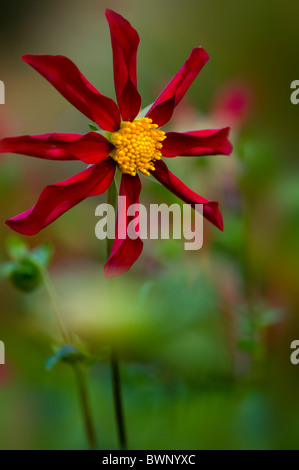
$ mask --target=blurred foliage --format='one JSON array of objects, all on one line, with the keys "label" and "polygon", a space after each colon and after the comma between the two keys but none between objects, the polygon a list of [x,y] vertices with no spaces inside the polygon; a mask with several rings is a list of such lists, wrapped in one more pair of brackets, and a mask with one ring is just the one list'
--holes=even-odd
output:
[{"label": "blurred foliage", "polygon": [[52,256],[52,248],[48,245],[44,244],[33,250],[29,251],[25,243],[20,238],[10,237],[7,242],[7,251],[12,261],[4,262],[0,268],[0,277],[4,278],[8,277],[16,288],[24,292],[31,292],[40,286],[43,281],[43,270],[47,267]]},{"label": "blurred foliage", "polygon": [[[297,78],[299,3],[262,0],[249,2],[178,0],[139,2],[135,0],[112,0],[108,6],[127,16],[141,35],[138,76],[144,106],[148,105],[187,57],[192,47],[202,44],[212,58],[173,117],[169,128],[176,131],[231,125],[234,152],[230,157],[184,158],[169,161],[169,167],[190,187],[209,199],[220,201],[225,227],[223,234],[204,223],[204,247],[198,252],[185,252],[181,240],[147,241],[142,256],[129,275],[117,279],[110,285],[102,276],[106,245],[94,237],[95,208],[106,196],[89,199],[72,210],[40,234],[30,239],[8,239],[10,232],[3,220],[31,207],[46,184],[62,180],[79,170],[81,163],[41,161],[18,156],[0,156],[1,274],[0,340],[5,341],[7,364],[0,367],[0,448],[5,449],[80,449],[86,446],[73,378],[65,362],[82,355],[88,359],[92,403],[101,449],[117,448],[107,351],[113,344],[122,359],[122,374],[130,447],[136,449],[296,449],[299,444],[299,408],[297,402],[298,372],[290,362],[290,343],[299,337],[298,305],[299,249],[299,189],[297,173],[298,145],[298,108],[290,103],[290,82]],[[104,15],[106,3],[101,0],[39,2],[28,0],[24,6],[6,3],[1,10],[3,25],[1,32],[1,78],[6,84],[6,105],[0,108],[0,137],[7,135],[88,131],[88,122],[43,79],[19,60],[23,53],[64,54],[74,60],[90,80],[105,94],[114,97],[110,38]],[[65,320],[75,339],[74,346],[62,346],[44,289],[35,289],[40,283],[39,272],[51,259],[52,253],[45,241],[56,248],[51,270]],[[217,97],[223,86],[237,80],[251,91],[250,112],[236,121],[235,116],[214,119]],[[141,203],[178,202],[175,197],[150,179],[144,177]]]}]

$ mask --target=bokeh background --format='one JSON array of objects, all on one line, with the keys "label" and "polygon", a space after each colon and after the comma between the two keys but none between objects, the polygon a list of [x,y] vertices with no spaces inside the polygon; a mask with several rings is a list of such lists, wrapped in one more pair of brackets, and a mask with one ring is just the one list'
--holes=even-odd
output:
[{"label": "bokeh background", "polygon": [[[85,0],[44,1],[28,0],[24,2],[5,2],[1,7],[0,50],[0,79],[6,84],[6,104],[0,106],[0,137],[51,132],[88,132],[88,121],[20,58],[24,53],[61,54],[68,56],[103,94],[114,97],[110,36],[104,13],[107,6],[128,18],[141,36],[138,61],[138,79],[144,107],[150,104],[187,58],[192,48],[200,44],[209,52],[210,59],[169,124],[167,129],[180,131],[231,125],[234,151],[230,157],[206,157],[171,161],[168,166],[190,187],[209,199],[219,200],[226,229],[223,234],[204,222],[204,247],[199,252],[185,252],[181,240],[147,241],[141,257],[129,274],[116,280],[112,293],[103,277],[106,244],[95,238],[95,208],[105,197],[87,200],[62,217],[39,235],[25,240],[32,249],[43,242],[52,243],[55,253],[50,269],[66,322],[86,352],[97,360],[88,370],[92,406],[101,449],[116,449],[117,445],[111,393],[111,376],[105,353],[113,343],[119,350],[130,449],[297,449],[299,445],[298,367],[290,363],[290,343],[299,337],[298,300],[299,257],[298,108],[290,103],[290,83],[299,78],[298,57],[299,44],[298,27],[299,4],[295,1],[262,0],[247,2],[208,0],[119,1]],[[59,364],[50,371],[45,370],[45,362],[60,341],[47,296],[42,287],[29,294],[18,292],[6,278],[0,282],[0,338],[6,344],[6,366],[0,366],[0,449],[85,449],[86,445],[72,372],[67,364]],[[7,244],[11,234],[4,221],[32,206],[44,186],[64,179],[81,169],[81,163],[43,161],[15,155],[0,156],[0,262],[8,261]],[[171,194],[150,180],[145,180],[141,203],[178,202]]]}]

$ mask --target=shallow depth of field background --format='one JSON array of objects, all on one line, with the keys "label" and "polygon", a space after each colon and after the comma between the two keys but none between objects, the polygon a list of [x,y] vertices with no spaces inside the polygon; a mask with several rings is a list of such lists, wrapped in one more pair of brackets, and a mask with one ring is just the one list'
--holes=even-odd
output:
[{"label": "shallow depth of field background", "polygon": [[[20,59],[24,53],[63,54],[73,60],[92,83],[104,94],[114,97],[111,43],[104,11],[107,6],[124,15],[139,32],[138,81],[144,107],[150,104],[187,58],[192,48],[201,44],[209,53],[210,59],[167,128],[181,131],[231,125],[234,151],[230,157],[221,156],[171,160],[168,164],[174,173],[193,189],[209,199],[218,200],[224,217],[225,233],[204,222],[204,247],[198,252],[185,252],[181,240],[147,241],[141,257],[129,274],[117,279],[112,296],[102,273],[105,257],[105,243],[95,238],[95,208],[105,197],[89,199],[73,209],[37,236],[26,240],[32,248],[45,241],[54,245],[55,255],[50,269],[68,325],[80,339],[88,352],[99,359],[89,370],[91,397],[101,449],[117,448],[111,393],[110,372],[104,355],[111,343],[117,345],[121,356],[124,397],[130,447],[135,449],[253,449],[299,448],[298,368],[290,363],[290,343],[299,337],[298,296],[299,258],[298,107],[290,103],[290,83],[299,78],[298,59],[298,1],[263,0],[247,2],[208,0],[119,1],[85,0],[46,1],[28,0],[22,3],[8,2],[1,6],[0,51],[0,79],[6,84],[6,104],[0,106],[0,137],[51,132],[88,132],[88,120],[74,108],[44,79]],[[0,445],[2,449],[80,449],[86,447],[72,374],[67,365],[59,364],[49,373],[44,366],[59,338],[45,292],[42,288],[28,296],[16,291],[7,279],[0,282],[0,339],[6,343],[6,366],[0,366]],[[0,262],[7,261],[6,242],[11,233],[4,221],[32,206],[45,185],[65,179],[84,167],[79,163],[41,161],[26,156],[0,156]],[[171,194],[152,181],[143,179],[142,203],[179,202]],[[238,115],[221,112],[220,99],[228,95],[236,89],[247,102]]]}]

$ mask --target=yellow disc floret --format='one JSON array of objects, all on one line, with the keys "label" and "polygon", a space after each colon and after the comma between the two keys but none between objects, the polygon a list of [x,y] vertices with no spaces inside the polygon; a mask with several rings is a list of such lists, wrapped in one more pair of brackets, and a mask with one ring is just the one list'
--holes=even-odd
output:
[{"label": "yellow disc floret", "polygon": [[111,141],[115,147],[111,154],[112,158],[116,161],[120,170],[124,173],[134,176],[139,172],[148,175],[155,170],[154,162],[161,159],[162,155],[160,151],[162,148],[162,143],[166,138],[165,132],[157,130],[158,125],[153,123],[151,119],[147,118],[142,118],[132,122],[126,121],[122,122],[120,130],[111,134]]}]

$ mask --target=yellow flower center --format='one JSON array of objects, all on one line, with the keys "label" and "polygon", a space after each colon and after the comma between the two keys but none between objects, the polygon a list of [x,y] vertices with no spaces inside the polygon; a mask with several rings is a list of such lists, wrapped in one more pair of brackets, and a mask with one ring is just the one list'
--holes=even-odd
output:
[{"label": "yellow flower center", "polygon": [[150,171],[155,171],[154,162],[161,159],[162,155],[160,151],[162,148],[162,143],[166,138],[165,132],[157,130],[158,125],[153,123],[151,119],[147,118],[141,118],[133,122],[123,121],[119,131],[111,134],[111,141],[115,147],[111,154],[112,158],[116,161],[120,170],[124,173],[135,176],[137,172],[150,175]]}]

